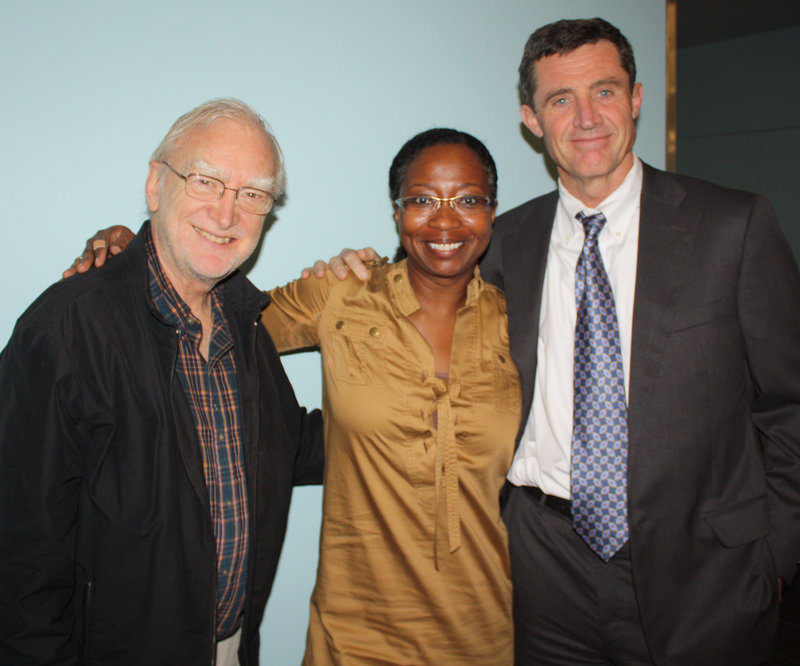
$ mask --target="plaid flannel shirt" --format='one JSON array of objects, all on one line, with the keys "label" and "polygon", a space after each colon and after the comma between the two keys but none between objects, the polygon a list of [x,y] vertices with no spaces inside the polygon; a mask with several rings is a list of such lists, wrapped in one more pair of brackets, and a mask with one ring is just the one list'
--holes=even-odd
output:
[{"label": "plaid flannel shirt", "polygon": [[217,638],[223,639],[235,632],[239,625],[245,596],[248,549],[248,522],[247,493],[240,423],[240,406],[233,343],[228,324],[221,307],[224,286],[217,287],[211,292],[213,324],[207,361],[200,353],[202,327],[166,277],[156,253],[152,237],[148,232],[146,243],[152,300],[160,314],[178,330],[179,349],[175,368],[190,407],[203,456],[205,478],[216,544],[217,562]]}]

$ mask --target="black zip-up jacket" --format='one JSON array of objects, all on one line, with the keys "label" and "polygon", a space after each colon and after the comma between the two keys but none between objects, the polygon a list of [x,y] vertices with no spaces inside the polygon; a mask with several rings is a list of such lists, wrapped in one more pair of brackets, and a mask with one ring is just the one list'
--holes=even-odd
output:
[{"label": "black zip-up jacket", "polygon": [[[178,344],[176,330],[161,319],[150,301],[144,242],[145,225],[126,252],[100,269],[58,283],[46,290],[20,318],[0,362],[0,665],[69,664],[207,666],[213,663],[215,649],[216,553],[200,447],[186,399],[174,370]],[[268,298],[238,272],[224,283],[224,309],[234,336],[250,516],[249,562],[240,660],[243,666],[258,664],[259,628],[284,538],[292,485],[321,483],[323,462],[322,430],[319,410],[309,413],[299,407],[271,340],[258,318]]]}]

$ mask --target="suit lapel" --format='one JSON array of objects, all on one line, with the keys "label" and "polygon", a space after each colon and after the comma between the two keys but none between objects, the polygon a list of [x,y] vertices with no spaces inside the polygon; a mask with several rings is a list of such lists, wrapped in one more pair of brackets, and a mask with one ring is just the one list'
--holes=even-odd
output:
[{"label": "suit lapel", "polygon": [[504,239],[502,253],[505,289],[509,314],[509,336],[512,355],[521,375],[523,416],[520,433],[524,427],[532,401],[537,360],[539,323],[543,284],[552,228],[558,199],[557,191],[536,200],[532,207],[526,211],[520,225]]},{"label": "suit lapel", "polygon": [[681,293],[686,287],[689,251],[701,216],[681,206],[687,193],[671,176],[645,165],[641,202],[637,268],[633,322],[629,394],[629,422],[630,464],[634,464],[651,400],[653,387],[658,375],[667,338],[667,328],[675,312]]},{"label": "suit lapel", "polygon": [[[702,215],[682,205],[687,193],[670,175],[643,164],[644,171],[641,207],[631,355],[629,420],[630,464],[634,464],[652,394],[662,360],[669,322],[674,315],[681,293],[686,287],[689,250]],[[505,290],[509,315],[509,333],[512,356],[520,372],[522,386],[523,414],[520,433],[524,427],[531,407],[537,361],[539,321],[545,270],[558,195],[556,191],[534,201],[515,230],[503,239],[502,258]]]}]

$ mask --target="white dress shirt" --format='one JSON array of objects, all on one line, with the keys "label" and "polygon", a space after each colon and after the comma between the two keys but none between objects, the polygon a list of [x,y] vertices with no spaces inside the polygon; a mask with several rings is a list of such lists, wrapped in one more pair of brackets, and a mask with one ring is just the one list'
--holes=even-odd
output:
[{"label": "white dress shirt", "polygon": [[538,340],[538,357],[532,406],[523,435],[508,474],[509,481],[514,484],[538,486],[544,493],[570,499],[570,461],[573,418],[573,371],[574,333],[576,321],[575,270],[585,237],[582,225],[574,216],[581,211],[588,215],[602,211],[607,221],[598,238],[599,249],[613,290],[619,326],[626,392],[628,397],[633,312],[637,259],[642,172],[641,162],[634,155],[634,164],[621,185],[596,208],[589,208],[568,192],[559,180],[559,199],[549,245],[540,312]]}]

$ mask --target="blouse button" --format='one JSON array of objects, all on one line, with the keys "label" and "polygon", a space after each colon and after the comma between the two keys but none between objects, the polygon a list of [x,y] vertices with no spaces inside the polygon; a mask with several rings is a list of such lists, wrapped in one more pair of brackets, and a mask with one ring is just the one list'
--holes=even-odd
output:
[{"label": "blouse button", "polygon": [[402,275],[398,273],[399,274],[395,274],[393,278],[394,282],[400,282],[403,278],[403,276]]},{"label": "blouse button", "polygon": [[379,329],[376,327],[372,327],[369,331],[370,336],[375,337],[377,337],[379,334]]},{"label": "blouse button", "polygon": [[342,320],[338,320],[335,325],[335,327],[337,330],[342,328],[344,324],[344,321]]}]

